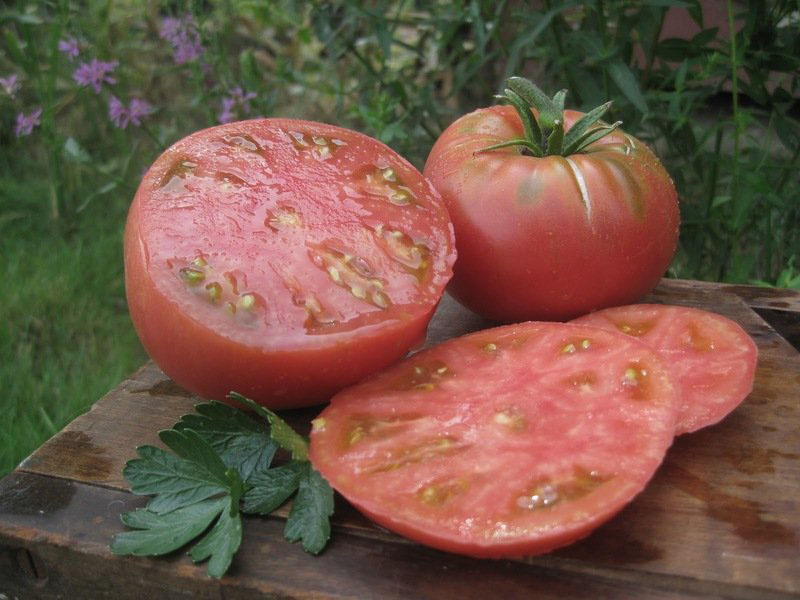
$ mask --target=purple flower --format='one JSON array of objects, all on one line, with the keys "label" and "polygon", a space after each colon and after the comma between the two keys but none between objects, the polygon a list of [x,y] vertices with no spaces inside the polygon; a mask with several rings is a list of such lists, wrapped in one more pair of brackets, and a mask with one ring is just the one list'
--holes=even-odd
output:
[{"label": "purple flower", "polygon": [[149,103],[144,100],[138,98],[134,98],[130,101],[128,110],[129,112],[130,120],[134,125],[139,126],[141,123],[141,119],[150,114],[156,110]]},{"label": "purple flower", "polygon": [[154,108],[147,101],[137,98],[133,98],[127,107],[119,99],[112,95],[109,100],[109,116],[116,127],[123,129],[127,128],[128,124],[132,123],[136,126],[141,125],[141,119],[153,112]]},{"label": "purple flower", "polygon": [[219,123],[227,123],[235,120],[234,109],[238,107],[241,113],[248,115],[251,109],[250,101],[258,96],[255,92],[246,92],[239,86],[230,91],[230,96],[223,98],[222,103],[222,111],[218,114]]},{"label": "purple flower", "polygon": [[222,111],[219,113],[218,118],[220,123],[228,123],[234,121],[235,119],[233,112],[236,102],[234,98],[227,97],[222,99]]},{"label": "purple flower", "polygon": [[116,96],[111,95],[109,101],[109,116],[115,126],[122,129],[126,128],[130,119],[127,108],[125,106]]},{"label": "purple flower", "polygon": [[74,79],[80,86],[91,86],[97,94],[101,91],[101,87],[103,83],[115,84],[116,80],[109,75],[119,66],[119,61],[110,61],[106,62],[94,59],[87,63],[81,63],[72,75]]},{"label": "purple flower", "polygon": [[70,37],[60,40],[58,44],[58,50],[73,59],[79,56],[79,49],[77,39],[71,36]]},{"label": "purple flower", "polygon": [[26,115],[22,113],[18,113],[16,117],[15,132],[16,137],[20,137],[30,135],[32,132],[34,127],[39,125],[42,112],[42,108],[38,108],[29,115]]},{"label": "purple flower", "polygon": [[161,38],[166,40],[172,45],[174,62],[179,65],[196,60],[202,55],[203,49],[198,28],[192,14],[187,14],[180,18],[170,17],[164,18],[161,23]]},{"label": "purple flower", "polygon": [[258,96],[255,92],[246,92],[239,86],[231,90],[231,95],[244,113],[250,113],[250,101]]},{"label": "purple flower", "polygon": [[2,87],[6,94],[13,98],[20,85],[18,82],[18,78],[17,74],[12,74],[4,78],[0,78],[0,87]]}]

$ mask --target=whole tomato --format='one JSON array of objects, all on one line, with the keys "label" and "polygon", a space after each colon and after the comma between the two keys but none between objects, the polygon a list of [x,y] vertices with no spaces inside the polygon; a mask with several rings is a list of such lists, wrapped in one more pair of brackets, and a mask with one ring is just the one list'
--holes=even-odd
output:
[{"label": "whole tomato", "polygon": [[585,114],[563,109],[565,90],[549,98],[527,79],[510,78],[501,99],[509,104],[480,109],[455,120],[436,141],[423,171],[443,197],[454,225],[458,256],[448,290],[462,304],[486,318],[504,322],[528,320],[565,320],[600,308],[636,302],[657,284],[674,256],[679,230],[678,198],[671,179],[653,152],[642,142],[618,129],[620,122],[608,125],[599,120],[609,107],[609,102]]}]

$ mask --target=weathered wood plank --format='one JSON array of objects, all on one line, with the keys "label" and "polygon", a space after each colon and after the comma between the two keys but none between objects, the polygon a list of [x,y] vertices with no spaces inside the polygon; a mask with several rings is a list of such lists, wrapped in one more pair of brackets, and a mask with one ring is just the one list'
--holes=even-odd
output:
[{"label": "weathered wood plank", "polygon": [[[0,483],[0,510],[6,519],[0,537],[0,559],[7,567],[0,570],[0,592],[29,592],[19,597],[54,598],[208,598],[251,598],[260,593],[281,598],[477,598],[499,597],[556,599],[579,596],[588,587],[597,599],[627,597],[662,599],[677,597],[675,591],[654,589],[646,581],[634,578],[618,580],[599,574],[566,573],[536,565],[523,565],[510,561],[476,561],[405,543],[385,544],[339,530],[321,558],[311,556],[281,539],[282,520],[246,518],[243,543],[228,574],[218,582],[205,575],[205,565],[193,565],[181,554],[156,560],[113,556],[106,545],[113,534],[123,529],[117,516],[144,503],[130,494],[66,480],[19,472]],[[688,580],[681,585],[693,597],[709,597]],[[741,597],[758,597],[764,590],[730,590]]]},{"label": "weathered wood plank", "polygon": [[[242,551],[228,580],[239,582],[224,593],[259,590],[289,597],[302,597],[313,588],[317,595],[371,597],[372,586],[386,596],[440,597],[482,591],[484,595],[514,595],[514,589],[544,597],[587,594],[593,597],[647,596],[646,587],[656,597],[684,597],[690,593],[743,598],[781,597],[800,593],[800,374],[800,353],[746,303],[787,315],[800,315],[800,294],[665,279],[648,300],[696,306],[723,314],[739,322],[757,342],[760,352],[754,390],[745,402],[721,424],[678,438],[648,488],[619,515],[583,541],[549,555],[517,561],[477,561],[420,548],[372,525],[339,499],[331,548],[318,558],[309,557],[280,538],[284,510],[269,519],[248,519],[246,538],[259,541],[251,553]],[[120,500],[115,513],[144,501],[129,495],[120,471],[139,444],[158,444],[157,431],[171,426],[197,402],[150,363],[121,384],[23,462],[14,476],[61,482],[81,491],[80,505],[99,506]],[[201,571],[182,556],[161,560],[111,558],[106,547],[118,525],[91,524],[108,516],[99,508],[82,515],[61,511],[58,517],[10,533],[9,522],[20,522],[0,503],[0,543],[16,545],[58,565],[100,562],[106,578],[122,577],[123,565],[156,574],[162,590]],[[430,327],[426,345],[490,325],[445,297]],[[266,564],[272,569],[308,569],[314,577],[333,576],[334,588],[313,584],[262,575]],[[319,408],[284,413],[290,421],[305,428]],[[220,595],[214,583],[202,578],[195,596]],[[7,560],[36,572],[35,562],[16,551]],[[424,592],[410,593],[405,582],[430,577]],[[87,527],[96,533],[96,548],[82,545]],[[374,581],[373,573],[391,573],[390,584]],[[6,493],[23,493],[9,484],[4,480]],[[55,530],[67,527],[66,538]]]}]

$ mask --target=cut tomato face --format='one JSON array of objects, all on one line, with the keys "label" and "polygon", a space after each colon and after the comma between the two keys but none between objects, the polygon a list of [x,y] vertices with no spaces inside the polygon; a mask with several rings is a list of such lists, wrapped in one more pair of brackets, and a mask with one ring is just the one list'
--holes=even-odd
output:
[{"label": "cut tomato face", "polygon": [[715,313],[688,307],[648,304],[640,304],[608,308],[579,318],[571,322],[615,330],[636,337],[658,351],[673,370],[682,394],[676,426],[676,434],[692,432],[718,422],[737,407],[752,390],[757,359],[757,346],[747,333],[735,322]]},{"label": "cut tomato face", "polygon": [[335,489],[372,520],[405,537],[444,550],[482,558],[539,554],[580,539],[617,512],[641,491],[661,462],[673,438],[678,391],[656,351],[629,336],[585,326],[556,323],[527,323],[490,329],[454,339],[414,355],[358,385],[340,392],[312,424],[310,460]]},{"label": "cut tomato face", "polygon": [[455,254],[452,226],[438,194],[414,167],[379,141],[339,127],[297,120],[263,119],[223,125],[198,132],[180,141],[159,157],[145,176],[130,209],[125,234],[126,289],[133,322],[147,351],[159,366],[178,383],[200,396],[221,399],[234,389],[272,408],[296,407],[325,401],[336,391],[397,360],[424,337],[427,324],[450,277]]}]

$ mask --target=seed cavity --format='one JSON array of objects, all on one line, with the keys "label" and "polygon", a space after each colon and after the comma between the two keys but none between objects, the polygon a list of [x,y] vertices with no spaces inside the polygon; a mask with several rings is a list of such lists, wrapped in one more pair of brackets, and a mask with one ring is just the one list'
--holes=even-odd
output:
[{"label": "seed cavity", "polygon": [[194,266],[189,266],[179,269],[180,276],[188,285],[193,286],[197,285],[204,281],[206,275],[204,269]]},{"label": "seed cavity", "polygon": [[295,305],[304,309],[307,313],[307,317],[304,322],[304,327],[309,334],[321,334],[328,333],[333,326],[337,325],[340,321],[340,317],[336,312],[324,307],[315,294],[309,291],[303,290],[299,283],[293,279],[285,279],[284,284],[290,292],[292,296],[292,301]]},{"label": "seed cavity", "polygon": [[302,153],[309,154],[318,160],[326,160],[332,157],[340,147],[346,145],[346,142],[336,138],[316,135],[311,135],[297,131],[288,131],[287,133],[292,139],[293,144],[296,149]]},{"label": "seed cavity", "polygon": [[376,461],[366,466],[365,471],[369,473],[387,472],[399,469],[410,465],[424,462],[441,457],[452,456],[466,450],[470,445],[461,443],[456,437],[445,435],[423,440],[414,446],[398,448],[387,451],[384,460]]},{"label": "seed cavity", "polygon": [[231,190],[237,187],[246,186],[247,182],[237,175],[223,171],[215,172],[215,179],[222,184],[223,189]]},{"label": "seed cavity", "polygon": [[412,275],[420,282],[424,280],[429,270],[431,255],[430,249],[423,243],[417,243],[407,234],[399,230],[378,226],[373,231],[377,237],[379,244],[391,259],[399,263],[405,271]]},{"label": "seed cavity", "polygon": [[180,158],[169,168],[159,182],[158,186],[168,192],[178,193],[186,191],[185,180],[193,174],[193,170],[198,166],[195,161],[185,158]]},{"label": "seed cavity", "polygon": [[225,312],[236,319],[240,324],[251,326],[256,322],[256,318],[266,312],[266,302],[261,296],[251,291],[239,291],[246,286],[246,275],[238,270],[221,273],[212,266],[204,256],[199,255],[187,263],[185,260],[173,259],[168,262],[170,268],[177,269],[177,275],[187,288],[212,305],[220,306]]},{"label": "seed cavity", "polygon": [[576,373],[566,378],[564,382],[568,387],[576,391],[583,393],[591,392],[594,388],[597,382],[597,373],[590,371],[581,371],[583,372]]},{"label": "seed cavity", "polygon": [[348,290],[356,298],[367,302],[383,310],[391,306],[391,300],[384,290],[384,281],[372,275],[373,270],[366,259],[325,246],[309,246],[309,258],[315,266],[325,271],[333,284]]},{"label": "seed cavity", "polygon": [[300,228],[304,225],[301,214],[293,207],[289,206],[283,206],[267,211],[264,225],[274,232],[290,230]]},{"label": "seed cavity", "polygon": [[260,145],[249,135],[240,135],[231,135],[223,137],[222,140],[226,145],[233,146],[250,152],[259,153],[262,149]]},{"label": "seed cavity", "polygon": [[367,438],[376,440],[389,438],[407,430],[417,421],[423,418],[416,413],[395,415],[384,419],[378,419],[374,417],[365,415],[351,418],[346,431],[345,448],[354,445]]},{"label": "seed cavity", "polygon": [[463,478],[457,478],[446,480],[424,486],[416,492],[416,496],[419,501],[429,506],[435,507],[442,506],[453,498],[465,492],[469,487],[468,481]]},{"label": "seed cavity", "polygon": [[215,304],[219,302],[222,297],[223,292],[221,284],[217,282],[213,282],[206,285],[205,288],[207,292],[210,301]]},{"label": "seed cavity", "polygon": [[654,327],[655,323],[652,321],[644,321],[640,322],[619,322],[615,323],[618,330],[629,335],[637,337],[644,336]]},{"label": "seed cavity", "polygon": [[709,338],[703,335],[695,323],[690,323],[682,337],[683,345],[688,347],[697,352],[706,352],[714,350],[715,348],[714,342]]},{"label": "seed cavity", "polygon": [[649,373],[647,368],[640,365],[629,365],[625,370],[621,382],[624,389],[627,390],[632,398],[638,400],[645,400],[649,398]]},{"label": "seed cavity", "polygon": [[566,343],[560,350],[560,354],[573,354],[577,352],[589,350],[591,346],[591,339],[582,338],[584,339],[573,340]]},{"label": "seed cavity", "polygon": [[515,406],[509,406],[501,409],[494,414],[492,419],[494,423],[513,432],[521,432],[525,430],[527,425],[525,417],[521,410]]},{"label": "seed cavity", "polygon": [[363,172],[362,179],[362,187],[365,193],[369,195],[384,198],[394,205],[401,206],[420,205],[419,201],[410,188],[405,185],[392,167],[387,166],[373,165]]},{"label": "seed cavity", "polygon": [[400,379],[394,384],[394,389],[399,390],[410,390],[431,391],[437,388],[441,381],[456,374],[443,361],[436,359],[427,364],[419,364],[415,365]]},{"label": "seed cavity", "polygon": [[557,478],[543,477],[532,482],[522,495],[518,496],[513,503],[517,508],[530,511],[536,510],[549,509],[563,502],[576,500],[587,495],[614,477],[613,474],[606,474],[576,466],[573,472]]},{"label": "seed cavity", "polygon": [[247,293],[240,295],[237,305],[239,309],[246,310],[251,310],[255,306],[256,302],[255,296],[251,293]]}]

